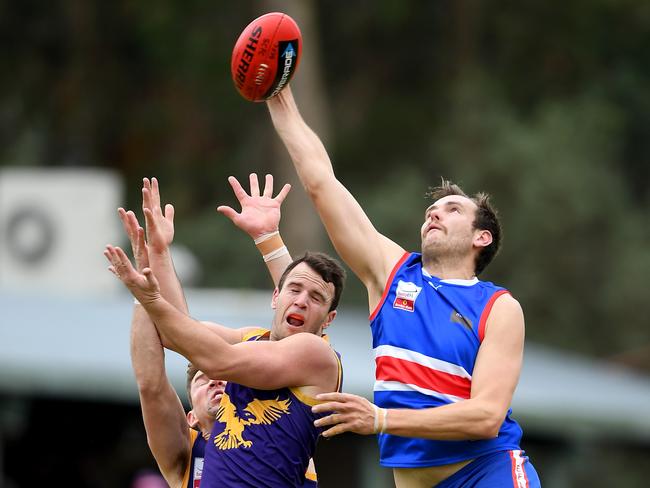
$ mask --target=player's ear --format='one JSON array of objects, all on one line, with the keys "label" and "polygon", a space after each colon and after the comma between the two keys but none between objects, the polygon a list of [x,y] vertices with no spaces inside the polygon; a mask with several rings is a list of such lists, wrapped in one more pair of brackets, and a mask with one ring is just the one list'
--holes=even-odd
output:
[{"label": "player's ear", "polygon": [[327,315],[323,324],[323,330],[325,330],[329,326],[336,316],[337,315],[337,311],[335,310],[331,310]]},{"label": "player's ear", "polygon": [[475,231],[473,245],[480,248],[489,246],[493,241],[492,235],[490,231],[485,229],[481,230],[480,229]]},{"label": "player's ear", "polygon": [[193,410],[190,410],[186,415],[189,427],[193,428],[197,428],[199,421],[195,414],[194,414]]},{"label": "player's ear", "polygon": [[275,310],[277,306],[277,302],[279,294],[279,289],[276,287],[274,290],[272,297],[271,303],[271,307],[274,311]]}]

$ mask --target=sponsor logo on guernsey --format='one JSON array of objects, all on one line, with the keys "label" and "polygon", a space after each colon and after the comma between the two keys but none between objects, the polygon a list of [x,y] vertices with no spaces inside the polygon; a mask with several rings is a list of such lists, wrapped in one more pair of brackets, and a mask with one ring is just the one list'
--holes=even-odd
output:
[{"label": "sponsor logo on guernsey", "polygon": [[200,488],[200,481],[201,481],[204,462],[204,457],[196,457],[194,463],[193,478],[193,488]]},{"label": "sponsor logo on guernsey", "polygon": [[410,312],[414,311],[415,302],[423,287],[420,287],[411,282],[406,282],[399,280],[397,285],[396,296],[393,307],[397,309],[405,310]]},{"label": "sponsor logo on guernsey", "polygon": [[472,322],[468,319],[455,310],[452,310],[450,317],[450,320],[452,323],[456,323],[464,326],[471,330],[472,328]]}]

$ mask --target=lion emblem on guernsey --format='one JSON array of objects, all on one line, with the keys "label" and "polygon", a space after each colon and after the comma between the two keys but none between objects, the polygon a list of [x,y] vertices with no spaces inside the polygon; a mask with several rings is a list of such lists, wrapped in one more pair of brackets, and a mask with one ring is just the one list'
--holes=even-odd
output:
[{"label": "lion emblem on guernsey", "polygon": [[244,439],[245,428],[249,425],[269,425],[276,421],[284,414],[290,415],[289,407],[291,402],[291,399],[280,400],[278,396],[275,400],[264,400],[254,399],[245,407],[246,418],[240,418],[235,407],[232,403],[228,394],[224,393],[221,399],[220,406],[216,414],[216,422],[225,423],[224,431],[214,437],[214,445],[221,450],[234,449],[241,447],[250,448],[253,443]]}]

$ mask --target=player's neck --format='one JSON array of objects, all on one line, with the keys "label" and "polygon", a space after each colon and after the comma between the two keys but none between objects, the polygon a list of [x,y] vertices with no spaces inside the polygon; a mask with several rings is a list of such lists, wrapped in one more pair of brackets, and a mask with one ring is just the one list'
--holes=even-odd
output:
[{"label": "player's neck", "polygon": [[440,279],[460,279],[469,280],[475,278],[474,265],[473,260],[462,259],[456,260],[456,259],[428,257],[423,256],[423,268],[432,276],[434,276]]}]

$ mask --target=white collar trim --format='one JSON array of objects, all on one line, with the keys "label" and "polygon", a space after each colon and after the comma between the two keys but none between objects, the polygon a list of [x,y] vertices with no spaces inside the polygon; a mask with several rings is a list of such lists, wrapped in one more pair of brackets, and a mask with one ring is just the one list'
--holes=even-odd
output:
[{"label": "white collar trim", "polygon": [[[463,286],[472,286],[478,283],[479,279],[475,277],[471,279],[444,279],[439,282],[443,283],[456,285]],[[422,267],[422,274],[427,277],[432,278],[432,276]]]}]

